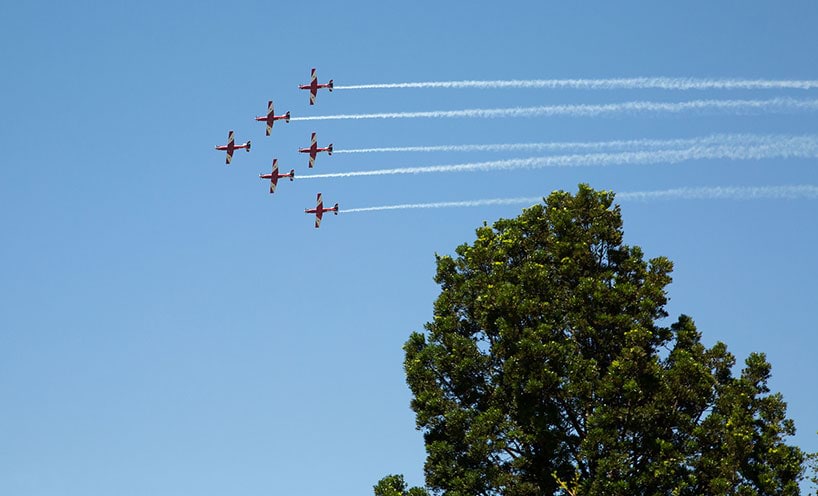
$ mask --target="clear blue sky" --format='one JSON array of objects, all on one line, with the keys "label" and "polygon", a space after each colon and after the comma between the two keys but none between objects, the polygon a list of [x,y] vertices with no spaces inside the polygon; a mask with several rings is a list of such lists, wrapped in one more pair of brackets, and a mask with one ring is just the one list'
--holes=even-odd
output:
[{"label": "clear blue sky", "polygon": [[[658,190],[677,187],[818,184],[816,159],[700,160],[673,165],[592,167],[282,182],[273,197],[258,177],[276,156],[282,168],[306,175],[306,157],[296,152],[313,131],[336,148],[692,137],[716,133],[815,134],[816,113],[733,115],[727,113],[571,118],[278,122],[270,138],[252,118],[263,113],[268,99],[295,116],[709,98],[817,97],[818,91],[498,90],[402,90],[321,92],[313,109],[296,86],[307,81],[311,66],[338,85],[414,81],[667,76],[717,78],[818,79],[818,4],[811,2],[692,1],[677,5],[653,2],[491,2],[491,6],[445,2],[74,2],[4,2],[0,7],[0,140],[3,152],[0,186],[0,495],[365,495],[382,475],[401,471],[413,485],[422,483],[423,437],[415,430],[402,368],[402,344],[432,316],[434,253],[450,253],[483,222],[519,214],[520,206],[361,213],[327,217],[318,231],[304,212],[319,191],[342,207],[546,195],[555,188],[574,191],[580,182],[617,191]],[[708,344],[722,339],[741,360],[751,351],[764,351],[773,365],[773,389],[783,393],[800,432],[792,441],[807,450],[818,450],[816,293],[818,200],[680,200],[622,204],[627,242],[643,246],[647,256],[668,255],[676,264],[668,311],[693,315]],[[468,162],[537,155],[533,153],[408,153],[319,156],[315,173]],[[251,154],[238,150],[230,168],[212,146],[223,143],[230,128],[239,140],[253,139]]]}]

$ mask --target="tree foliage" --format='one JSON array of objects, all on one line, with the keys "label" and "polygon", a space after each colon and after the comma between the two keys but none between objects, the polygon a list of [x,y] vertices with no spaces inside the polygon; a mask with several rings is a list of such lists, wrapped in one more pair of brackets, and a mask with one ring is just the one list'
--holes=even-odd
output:
[{"label": "tree foliage", "polygon": [[380,480],[374,487],[374,496],[428,496],[428,492],[422,488],[414,487],[407,489],[407,486],[402,475],[389,475]]},{"label": "tree foliage", "polygon": [[[668,327],[662,325],[673,263],[662,256],[645,261],[640,247],[624,245],[621,214],[611,192],[597,192],[581,184],[577,195],[555,191],[543,203],[527,209],[518,217],[478,228],[475,243],[458,246],[455,256],[437,256],[436,282],[442,286],[427,333],[413,333],[405,345],[405,368],[418,428],[424,433],[427,456],[425,471],[427,487],[434,493],[456,496],[496,495],[523,496],[561,494],[594,495],[798,495],[798,482],[803,477],[805,453],[784,441],[796,432],[781,395],[768,390],[771,367],[762,353],[751,354],[738,372],[735,359],[722,342],[706,348],[692,319],[684,315]],[[406,495],[403,480],[385,478],[379,496]]]},{"label": "tree foliage", "polygon": [[808,494],[814,495],[818,495],[818,452],[814,452],[807,455],[807,462],[809,475],[808,478],[812,486],[812,491]]}]

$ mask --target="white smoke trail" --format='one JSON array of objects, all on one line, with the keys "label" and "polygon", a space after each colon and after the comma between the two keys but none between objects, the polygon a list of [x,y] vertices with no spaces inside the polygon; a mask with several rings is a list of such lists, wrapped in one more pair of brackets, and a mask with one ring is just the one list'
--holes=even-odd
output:
[{"label": "white smoke trail", "polygon": [[[801,199],[818,199],[818,186],[810,185],[797,185],[793,186],[719,187],[702,187],[680,188],[665,190],[616,193],[616,200],[627,201],[673,200],[735,200],[780,199],[790,200]],[[389,205],[341,210],[340,213],[352,213],[391,210],[414,209],[429,209],[459,207],[473,207],[495,205],[514,205],[518,204],[531,205],[541,202],[543,197],[520,197],[514,198],[489,199],[468,201]]]},{"label": "white smoke trail", "polygon": [[771,158],[818,158],[818,136],[792,137],[778,142],[747,146],[726,145],[712,146],[697,146],[676,150],[664,150],[566,155],[455,164],[332,173],[300,176],[299,180],[331,178],[450,172],[482,171],[560,167],[666,164],[675,164],[685,161],[707,159],[752,160]]},{"label": "white smoke trail", "polygon": [[652,191],[617,193],[616,199],[626,201],[639,201],[685,199],[689,200],[698,199],[707,199],[720,200],[724,199],[739,200],[770,199],[818,199],[818,186],[810,185],[796,185],[794,186],[767,186],[745,187],[714,187],[680,188],[658,191]]},{"label": "white smoke trail", "polygon": [[606,104],[580,104],[490,109],[472,109],[444,111],[398,112],[388,113],[346,114],[300,117],[293,117],[290,121],[347,120],[416,118],[488,118],[511,117],[539,117],[558,116],[589,117],[625,113],[679,113],[691,111],[729,111],[738,113],[810,111],[818,109],[818,99],[797,99],[784,97],[765,100],[694,100],[683,102],[662,102],[636,101]]},{"label": "white smoke trail", "polygon": [[455,207],[471,207],[491,205],[532,204],[543,200],[539,197],[530,197],[527,198],[487,199],[483,200],[452,202],[420,203],[421,204],[404,204],[383,206],[359,208],[341,210],[339,213],[349,213],[388,210],[413,209],[425,209]]},{"label": "white smoke trail", "polygon": [[353,149],[335,149],[333,154],[348,154],[398,152],[479,152],[526,151],[585,150],[640,150],[648,148],[671,148],[725,144],[749,144],[770,143],[789,138],[789,136],[777,135],[731,134],[719,134],[709,136],[684,139],[668,139],[664,140],[654,139],[619,140],[595,142],[558,142],[503,144],[478,144],[423,146],[389,147]]},{"label": "white smoke trail", "polygon": [[638,78],[577,79],[545,79],[525,80],[465,81],[415,82],[334,86],[334,90],[389,89],[426,88],[445,88],[450,89],[473,88],[484,89],[507,88],[582,89],[599,89],[603,90],[624,89],[701,90],[715,89],[734,90],[775,89],[798,89],[805,90],[818,88],[818,80],[774,80],[752,79],[717,79],[654,77],[640,77]]}]

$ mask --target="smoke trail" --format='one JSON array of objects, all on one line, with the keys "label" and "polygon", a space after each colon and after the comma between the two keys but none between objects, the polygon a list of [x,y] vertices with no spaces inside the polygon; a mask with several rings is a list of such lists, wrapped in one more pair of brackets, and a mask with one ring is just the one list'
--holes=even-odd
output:
[{"label": "smoke trail", "polygon": [[504,170],[532,168],[624,165],[672,164],[690,160],[711,159],[747,160],[771,158],[818,158],[818,137],[791,137],[778,142],[749,146],[724,145],[718,146],[697,146],[676,150],[663,150],[630,152],[565,155],[455,164],[332,173],[300,176],[300,180],[310,179],[431,173]]},{"label": "smoke trail", "polygon": [[387,152],[478,152],[528,151],[581,150],[627,150],[651,148],[673,148],[695,146],[704,146],[722,144],[747,144],[770,143],[790,138],[789,136],[775,135],[731,134],[718,134],[709,136],[684,139],[669,139],[665,140],[649,139],[621,140],[594,142],[558,142],[503,144],[478,144],[456,145],[420,146],[349,149],[335,149],[333,153],[340,154],[380,153]]},{"label": "smoke trail", "polygon": [[797,185],[795,186],[769,186],[747,187],[714,187],[680,188],[658,191],[632,192],[620,193],[616,195],[617,199],[625,201],[639,201],[660,200],[685,199],[689,200],[696,199],[711,199],[718,200],[723,199],[742,200],[765,199],[818,199],[818,186],[810,185]]},{"label": "smoke trail", "polygon": [[[687,200],[743,200],[766,199],[818,199],[818,186],[810,185],[796,185],[792,186],[725,187],[708,187],[680,188],[654,191],[626,192],[616,194],[616,200],[628,201],[672,200],[676,199]],[[489,199],[468,201],[389,205],[341,210],[340,213],[352,213],[391,210],[414,209],[429,209],[459,207],[473,207],[495,205],[513,205],[518,204],[531,205],[541,202],[543,197],[517,197],[519,198]]]},{"label": "smoke trail", "polygon": [[445,88],[449,89],[472,88],[484,89],[507,88],[583,89],[599,89],[603,90],[624,89],[701,90],[715,89],[734,90],[773,89],[798,89],[805,90],[818,88],[818,80],[773,80],[751,79],[716,79],[653,77],[641,77],[639,78],[577,79],[515,80],[416,82],[335,86],[334,90],[389,89],[422,88]]},{"label": "smoke trail", "polygon": [[454,207],[471,207],[491,205],[499,205],[522,204],[528,203],[531,204],[539,202],[543,198],[537,197],[531,197],[529,198],[487,199],[483,200],[452,202],[422,203],[423,204],[404,204],[383,206],[359,208],[341,210],[339,213],[349,213],[388,210],[413,209],[424,209]]},{"label": "smoke trail", "polygon": [[683,102],[661,102],[637,101],[607,104],[584,104],[488,109],[473,109],[445,111],[399,112],[387,113],[351,114],[299,117],[293,117],[290,121],[345,120],[417,118],[488,118],[511,117],[537,117],[560,116],[589,117],[625,113],[679,113],[691,111],[730,111],[739,113],[808,111],[818,109],[818,99],[795,99],[786,97],[763,100],[695,100]]}]

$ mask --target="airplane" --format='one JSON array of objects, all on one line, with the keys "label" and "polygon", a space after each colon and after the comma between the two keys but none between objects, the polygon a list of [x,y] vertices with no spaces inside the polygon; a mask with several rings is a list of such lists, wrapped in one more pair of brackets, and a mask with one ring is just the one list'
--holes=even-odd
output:
[{"label": "airplane", "polygon": [[311,143],[310,147],[306,148],[300,148],[298,151],[301,153],[309,153],[310,156],[309,161],[309,169],[314,167],[315,160],[317,153],[322,152],[326,152],[330,155],[332,155],[333,149],[333,144],[329,144],[327,147],[321,148],[317,147],[317,141],[315,132],[313,132],[311,138]]},{"label": "airplane", "polygon": [[310,105],[314,105],[318,89],[323,88],[327,88],[331,93],[333,89],[333,81],[331,78],[328,83],[324,84],[318,84],[317,80],[316,69],[312,67],[311,74],[311,80],[309,84],[305,85],[299,85],[299,89],[306,90],[310,90]]},{"label": "airplane", "polygon": [[332,212],[336,215],[338,214],[339,206],[337,202],[332,208],[324,208],[323,203],[322,194],[318,192],[317,197],[317,204],[316,208],[312,209],[305,209],[305,213],[311,214],[315,214],[316,217],[315,222],[315,228],[319,228],[322,219],[323,213],[328,212]]},{"label": "airplane", "polygon": [[273,125],[276,120],[285,120],[288,124],[290,120],[290,111],[286,112],[286,114],[278,116],[274,116],[274,107],[272,101],[268,101],[268,110],[266,116],[259,116],[255,117],[255,120],[258,121],[266,122],[266,136],[270,136]]},{"label": "airplane", "polygon": [[228,136],[228,143],[225,145],[220,145],[214,146],[216,150],[227,151],[226,162],[228,166],[231,162],[234,150],[244,148],[249,153],[251,146],[251,142],[250,140],[240,145],[235,145],[234,135],[234,131],[230,129]]},{"label": "airplane", "polygon": [[293,168],[289,173],[285,174],[279,174],[278,169],[277,159],[273,159],[272,166],[272,174],[261,174],[258,176],[262,179],[270,179],[270,194],[274,193],[277,185],[278,179],[283,178],[288,178],[293,181],[295,174]]}]

